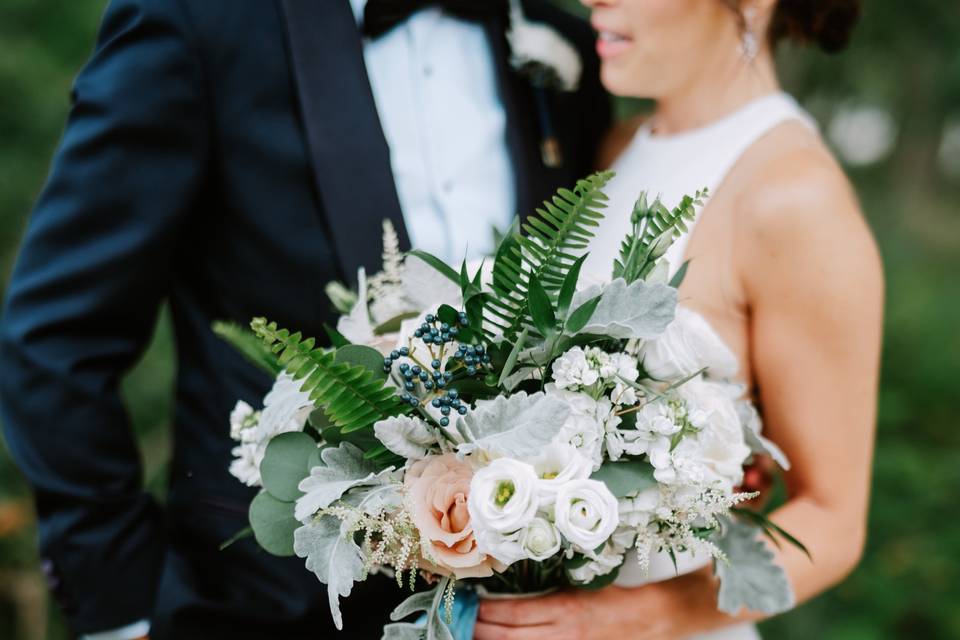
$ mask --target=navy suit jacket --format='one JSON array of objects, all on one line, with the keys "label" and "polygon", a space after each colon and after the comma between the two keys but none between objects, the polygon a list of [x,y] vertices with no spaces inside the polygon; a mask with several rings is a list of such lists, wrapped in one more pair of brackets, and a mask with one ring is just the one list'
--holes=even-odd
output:
[{"label": "navy suit jacket", "polygon": [[[108,7],[93,56],[75,82],[69,120],[48,181],[32,215],[8,291],[2,329],[2,416],[10,450],[35,490],[42,557],[55,594],[76,633],[104,630],[149,617],[155,638],[332,638],[325,589],[297,558],[272,558],[248,538],[221,552],[217,546],[244,527],[251,491],[229,475],[228,413],[238,397],[256,405],[272,382],[211,333],[211,321],[264,315],[308,335],[322,335],[322,323],[334,320],[323,287],[332,279],[352,280],[358,265],[379,269],[380,220],[390,217],[407,243],[385,143],[363,62],[361,41],[347,0],[113,0]],[[509,69],[503,23],[486,25],[496,59],[521,212],[590,171],[598,142],[608,123],[609,102],[599,85],[590,29],[541,0],[528,1],[528,16],[551,23],[579,47],[586,66],[579,92],[549,95],[550,112],[566,161],[558,168],[546,168],[539,157],[540,126],[532,88]],[[139,455],[118,390],[119,381],[143,353],[163,304],[168,302],[175,328],[177,363],[173,447],[167,500],[162,508],[143,491]],[[384,579],[357,586],[345,609],[346,637],[376,638],[389,610],[404,595]]]}]

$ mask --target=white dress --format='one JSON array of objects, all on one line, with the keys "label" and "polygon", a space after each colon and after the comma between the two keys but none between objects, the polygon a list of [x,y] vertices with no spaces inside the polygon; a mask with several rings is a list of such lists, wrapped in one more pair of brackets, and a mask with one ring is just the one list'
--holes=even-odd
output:
[{"label": "white dress", "polygon": [[[715,193],[732,167],[747,149],[766,133],[783,122],[794,120],[816,129],[813,119],[797,105],[793,98],[784,93],[774,93],[753,101],[734,112],[704,127],[670,136],[654,136],[646,125],[640,128],[612,167],[617,174],[604,190],[609,197],[609,205],[589,249],[590,254],[583,267],[585,278],[594,281],[609,280],[613,257],[617,255],[621,240],[630,228],[629,217],[639,193],[646,190],[651,201],[659,194],[664,205],[672,209],[682,198],[706,187],[711,194]],[[649,572],[642,574],[632,554],[627,557],[615,584],[627,587],[668,579],[677,575],[694,571],[707,565],[709,559],[683,554],[678,555],[677,571],[667,554],[655,555],[651,560]],[[744,624],[697,636],[693,640],[755,640],[760,637],[753,625]],[[683,263],[688,241],[702,213],[694,221],[689,231],[676,241],[665,255],[673,272]]]}]

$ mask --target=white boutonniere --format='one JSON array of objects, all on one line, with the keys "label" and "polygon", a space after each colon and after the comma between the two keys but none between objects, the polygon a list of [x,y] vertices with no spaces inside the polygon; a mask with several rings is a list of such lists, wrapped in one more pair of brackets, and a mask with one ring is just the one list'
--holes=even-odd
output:
[{"label": "white boutonniere", "polygon": [[582,62],[576,48],[553,28],[546,24],[528,20],[524,14],[519,0],[510,0],[510,25],[506,36],[511,49],[511,64],[513,68],[526,77],[538,88],[558,89],[565,91],[573,91],[578,88],[582,70]]}]

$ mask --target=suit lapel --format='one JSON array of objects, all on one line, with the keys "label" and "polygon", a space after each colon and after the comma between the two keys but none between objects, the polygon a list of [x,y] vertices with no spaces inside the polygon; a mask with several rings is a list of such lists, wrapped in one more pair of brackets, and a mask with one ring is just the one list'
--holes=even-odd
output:
[{"label": "suit lapel", "polygon": [[514,170],[518,215],[522,221],[560,186],[570,187],[569,167],[564,165],[554,168],[546,167],[540,155],[541,129],[533,89],[527,80],[514,71],[510,64],[509,46],[505,37],[507,26],[505,20],[495,19],[486,22],[485,27],[497,73],[500,97],[506,113],[508,146]]},{"label": "suit lapel", "polygon": [[402,250],[410,247],[391,169],[389,149],[383,133],[363,59],[362,43],[350,4],[345,0],[281,0],[289,38],[289,50],[314,179],[335,253],[346,281],[354,281],[358,266],[364,266],[369,272],[381,269],[380,223],[385,218],[390,218],[399,233]]}]

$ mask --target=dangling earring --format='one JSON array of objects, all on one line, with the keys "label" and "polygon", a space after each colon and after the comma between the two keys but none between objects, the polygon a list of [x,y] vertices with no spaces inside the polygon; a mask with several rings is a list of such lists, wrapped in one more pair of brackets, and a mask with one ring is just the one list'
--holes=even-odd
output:
[{"label": "dangling earring", "polygon": [[742,18],[741,53],[748,64],[755,59],[759,52],[759,41],[753,29],[753,23],[756,13],[756,9],[750,6],[743,9]]}]

